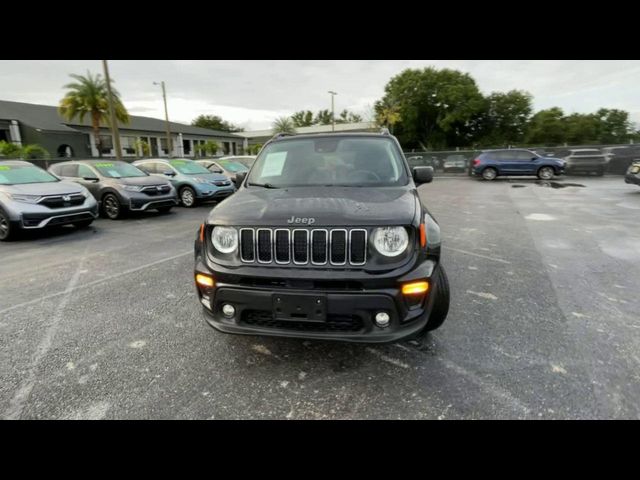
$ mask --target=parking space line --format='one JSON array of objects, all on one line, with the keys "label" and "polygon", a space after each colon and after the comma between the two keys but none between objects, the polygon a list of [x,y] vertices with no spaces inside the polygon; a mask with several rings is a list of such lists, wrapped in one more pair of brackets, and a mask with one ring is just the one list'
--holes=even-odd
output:
[{"label": "parking space line", "polygon": [[52,320],[37,348],[28,368],[27,374],[23,376],[22,380],[11,401],[9,407],[5,413],[4,418],[9,419],[20,419],[26,402],[27,402],[35,384],[37,367],[42,359],[48,352],[52,344],[60,322],[62,319],[64,310],[72,292],[79,281],[88,248],[87,245],[75,271],[69,282],[64,295],[54,312]]},{"label": "parking space line", "polygon": [[508,264],[512,264],[509,261],[493,257],[491,257],[476,253],[458,249],[446,246],[442,246],[443,249],[457,252],[477,257],[482,258],[501,263]]},{"label": "parking space line", "polygon": [[46,300],[70,293],[77,290],[87,288],[126,275],[166,262],[188,255],[193,255],[193,249],[179,254],[152,262],[100,279],[77,286],[69,284],[69,286],[63,291],[43,296],[33,300],[12,306],[0,311],[1,314]]}]

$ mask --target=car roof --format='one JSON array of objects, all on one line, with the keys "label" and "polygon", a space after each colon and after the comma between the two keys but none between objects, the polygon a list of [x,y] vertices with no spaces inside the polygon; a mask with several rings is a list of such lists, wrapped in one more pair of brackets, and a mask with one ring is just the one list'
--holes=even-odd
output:
[{"label": "car roof", "polygon": [[569,149],[569,151],[574,152],[592,151],[596,151],[600,152],[600,150],[596,148],[586,148],[584,149]]},{"label": "car roof", "polygon": [[0,165],[5,165],[9,166],[11,165],[18,166],[22,165],[23,166],[35,166],[35,165],[29,162],[24,161],[20,160],[0,160]]},{"label": "car roof", "polygon": [[293,140],[306,139],[329,138],[355,138],[359,137],[364,138],[382,138],[391,139],[396,138],[391,135],[385,135],[380,133],[366,132],[352,132],[348,133],[334,133],[312,134],[307,134],[285,135],[271,139],[270,141],[280,142],[284,142]]}]

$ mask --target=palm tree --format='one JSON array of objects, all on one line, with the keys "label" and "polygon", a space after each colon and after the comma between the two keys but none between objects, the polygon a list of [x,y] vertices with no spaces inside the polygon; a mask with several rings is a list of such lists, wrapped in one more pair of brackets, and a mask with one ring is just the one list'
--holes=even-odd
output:
[{"label": "palm tree", "polygon": [[290,117],[279,117],[274,121],[272,125],[272,129],[274,134],[280,133],[295,134],[296,132],[293,122]]},{"label": "palm tree", "polygon": [[[61,116],[70,122],[77,117],[81,123],[86,115],[90,115],[93,132],[100,157],[102,156],[102,141],[100,135],[100,123],[108,124],[109,107],[106,81],[98,74],[94,76],[88,71],[86,76],[71,74],[70,76],[75,79],[77,83],[70,83],[62,87],[69,90],[60,102],[58,110]],[[111,87],[115,115],[117,120],[123,123],[129,123],[129,115],[121,100],[117,91]]]},{"label": "palm tree", "polygon": [[388,127],[393,134],[393,126],[401,120],[400,110],[397,104],[393,104],[389,102],[384,102],[380,107],[377,117],[377,122],[383,126]]}]

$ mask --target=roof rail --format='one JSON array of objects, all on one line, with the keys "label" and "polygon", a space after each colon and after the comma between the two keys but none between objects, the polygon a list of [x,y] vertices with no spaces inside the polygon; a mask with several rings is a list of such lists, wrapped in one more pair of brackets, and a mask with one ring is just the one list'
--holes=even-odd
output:
[{"label": "roof rail", "polygon": [[271,140],[276,140],[283,137],[290,136],[294,136],[295,134],[283,132],[281,132],[274,135]]},{"label": "roof rail", "polygon": [[386,136],[390,135],[390,133],[388,129],[386,128],[382,128],[380,132],[383,135],[388,135]]}]

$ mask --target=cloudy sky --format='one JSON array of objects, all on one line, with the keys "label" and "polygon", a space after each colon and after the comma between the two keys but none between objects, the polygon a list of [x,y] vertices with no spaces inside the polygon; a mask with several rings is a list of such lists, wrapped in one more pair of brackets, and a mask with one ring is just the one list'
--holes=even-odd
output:
[{"label": "cloudy sky", "polygon": [[[630,112],[633,121],[640,123],[640,61],[515,61],[447,60],[280,61],[122,60],[110,60],[110,73],[130,114],[164,118],[160,87],[152,85],[154,81],[164,80],[167,88],[169,114],[172,121],[188,123],[200,114],[215,114],[248,130],[268,128],[274,118],[304,109],[317,110],[331,107],[328,90],[336,90],[336,112],[346,108],[366,115],[375,101],[381,97],[386,82],[404,69],[429,66],[454,68],[471,74],[483,93],[521,89],[533,93],[535,110],[556,106],[563,108],[566,113],[589,113],[602,107],[623,109]],[[68,60],[18,61],[0,60],[0,99],[56,105],[64,93],[62,86],[70,81],[68,73],[102,72],[101,60]]]}]

